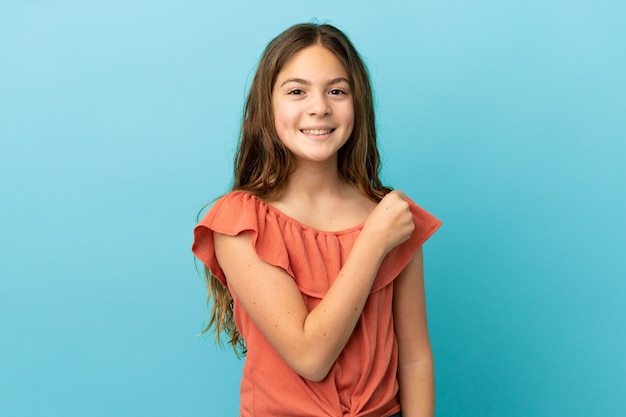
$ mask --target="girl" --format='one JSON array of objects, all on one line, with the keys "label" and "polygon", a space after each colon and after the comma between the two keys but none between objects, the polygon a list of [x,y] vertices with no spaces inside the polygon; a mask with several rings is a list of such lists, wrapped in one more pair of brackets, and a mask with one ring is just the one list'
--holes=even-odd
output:
[{"label": "girl", "polygon": [[193,252],[207,267],[207,285],[214,304],[208,328],[215,327],[217,337],[226,332],[234,348],[242,348],[246,356],[240,392],[240,413],[242,417],[399,416],[401,406],[403,417],[432,416],[434,405],[433,361],[427,332],[421,246],[441,223],[399,192],[382,186],[378,174],[380,163],[377,149],[372,94],[367,70],[347,36],[331,25],[302,24],[291,27],[269,43],[261,59],[245,105],[241,135],[235,163],[233,191],[219,199],[194,230]]}]

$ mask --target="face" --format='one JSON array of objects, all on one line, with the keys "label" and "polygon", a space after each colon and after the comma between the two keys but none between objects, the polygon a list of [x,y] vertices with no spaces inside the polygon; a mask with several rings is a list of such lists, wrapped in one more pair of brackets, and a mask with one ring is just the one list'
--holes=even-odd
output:
[{"label": "face", "polygon": [[300,162],[336,162],[338,150],[346,143],[352,132],[354,124],[354,116],[353,99],[347,71],[339,60],[327,49],[318,45],[313,45],[302,50],[290,59],[279,74],[273,90],[272,99],[275,127],[281,141]]}]

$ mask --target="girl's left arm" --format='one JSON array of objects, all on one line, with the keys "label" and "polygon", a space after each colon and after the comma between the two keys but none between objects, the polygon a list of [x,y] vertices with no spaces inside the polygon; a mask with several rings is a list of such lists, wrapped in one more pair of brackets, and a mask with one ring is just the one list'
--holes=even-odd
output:
[{"label": "girl's left arm", "polygon": [[398,374],[401,408],[403,417],[432,417],[434,413],[435,398],[434,379],[434,363],[428,333],[425,297],[422,248],[420,248],[409,263],[394,281],[393,309],[395,330],[398,342],[399,355],[398,360]]}]

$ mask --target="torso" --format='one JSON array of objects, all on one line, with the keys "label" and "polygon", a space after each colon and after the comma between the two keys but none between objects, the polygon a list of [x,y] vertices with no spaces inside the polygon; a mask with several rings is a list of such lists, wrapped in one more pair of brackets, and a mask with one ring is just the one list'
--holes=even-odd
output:
[{"label": "torso", "polygon": [[[236,323],[248,346],[248,354],[244,366],[240,396],[241,402],[240,415],[247,417],[296,415],[303,417],[351,415],[365,417],[376,417],[390,415],[399,410],[397,371],[397,340],[394,336],[393,305],[393,281],[411,260],[415,252],[438,226],[440,221],[412,203],[411,208],[417,228],[411,238],[389,253],[381,264],[361,316],[344,349],[324,380],[315,383],[301,377],[287,365],[247,314],[237,299],[233,298],[233,312]],[[286,271],[296,283],[309,310],[320,303],[342,268],[360,233],[362,224],[376,204],[365,198],[335,198],[331,195],[313,200],[292,194],[290,200],[279,199],[270,204],[246,192],[236,191],[221,198],[211,209],[195,229],[194,253],[204,262],[223,285],[228,285],[226,277],[218,263],[213,244],[213,232],[234,236],[243,231],[253,231],[256,237],[253,241],[254,249],[264,261]]]}]

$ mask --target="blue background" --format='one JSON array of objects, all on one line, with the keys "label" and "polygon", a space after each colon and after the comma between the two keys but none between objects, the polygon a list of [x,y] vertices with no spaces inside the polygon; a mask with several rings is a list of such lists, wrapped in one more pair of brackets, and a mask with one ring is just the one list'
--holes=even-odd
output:
[{"label": "blue background", "polygon": [[316,19],[336,24],[350,35],[370,67],[375,88],[385,181],[401,189],[445,222],[443,228],[425,245],[429,320],[436,361],[437,416],[626,416],[626,222],[624,218],[626,199],[626,4],[622,1],[421,1],[380,3],[371,1],[319,1],[304,5],[284,2],[1,0],[0,13],[0,416],[235,416],[241,365],[231,352],[217,349],[210,338],[198,336],[206,317],[204,285],[190,253],[191,231],[199,208],[229,188],[232,159],[244,98],[260,53],[269,40],[291,24]]}]

